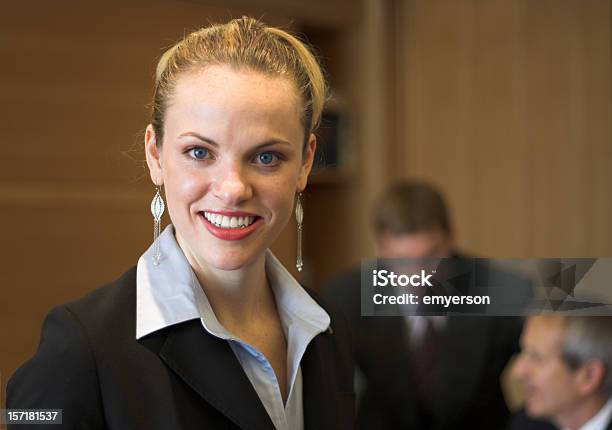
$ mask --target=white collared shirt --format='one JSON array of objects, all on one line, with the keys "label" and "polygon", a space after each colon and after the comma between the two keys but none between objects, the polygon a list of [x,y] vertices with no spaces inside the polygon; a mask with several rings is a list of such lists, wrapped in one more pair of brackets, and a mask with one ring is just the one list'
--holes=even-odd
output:
[{"label": "white collared shirt", "polygon": [[599,412],[583,425],[579,430],[606,430],[612,418],[612,397],[606,403],[599,411]]},{"label": "white collared shirt", "polygon": [[189,320],[200,319],[205,330],[213,336],[227,340],[263,404],[276,428],[280,430],[303,430],[302,376],[300,362],[308,345],[316,335],[327,330],[330,325],[330,317],[309,295],[268,249],[265,256],[265,270],[274,295],[282,326],[287,342],[287,379],[288,397],[284,405],[277,379],[270,363],[259,351],[226,330],[217,319],[206,296],[181,249],[175,239],[173,226],[169,225],[159,237],[161,257],[158,267],[153,265],[153,245],[140,257],[137,267],[136,339],[163,328]]}]

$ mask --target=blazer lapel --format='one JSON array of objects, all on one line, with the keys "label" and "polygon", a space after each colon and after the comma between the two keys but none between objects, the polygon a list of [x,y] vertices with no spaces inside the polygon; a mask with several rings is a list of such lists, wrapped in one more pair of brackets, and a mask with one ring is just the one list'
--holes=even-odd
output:
[{"label": "blazer lapel", "polygon": [[198,320],[192,320],[171,327],[159,354],[166,364],[208,403],[214,407],[242,429],[263,430],[274,430],[274,426],[251,383],[246,375],[227,341],[215,337],[207,333]]},{"label": "blazer lapel", "polygon": [[330,334],[326,332],[316,336],[307,347],[301,362],[301,367],[303,374],[303,393],[304,427],[307,430],[317,429],[315,430],[336,429],[337,418],[335,405],[338,388],[331,383],[336,380],[333,365],[336,359],[333,355]]}]

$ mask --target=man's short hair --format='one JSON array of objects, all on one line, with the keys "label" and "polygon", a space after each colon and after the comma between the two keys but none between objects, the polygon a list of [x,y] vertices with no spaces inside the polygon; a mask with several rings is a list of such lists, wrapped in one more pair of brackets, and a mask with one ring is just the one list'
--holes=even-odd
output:
[{"label": "man's short hair", "polygon": [[411,180],[396,183],[383,192],[374,205],[372,216],[374,231],[376,235],[388,233],[396,235],[413,233],[438,228],[447,235],[451,235],[451,230],[446,203],[441,193],[433,186],[423,181]]},{"label": "man's short hair", "polygon": [[576,369],[587,362],[593,360],[598,360],[602,362],[605,368],[605,376],[599,391],[608,397],[612,396],[612,316],[566,316],[564,323],[564,333],[561,351],[562,357],[565,363],[572,369]]}]

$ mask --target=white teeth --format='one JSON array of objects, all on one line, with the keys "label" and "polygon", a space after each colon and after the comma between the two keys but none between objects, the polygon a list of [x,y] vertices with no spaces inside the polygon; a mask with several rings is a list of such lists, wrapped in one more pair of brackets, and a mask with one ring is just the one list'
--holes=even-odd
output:
[{"label": "white teeth", "polygon": [[218,214],[204,212],[204,217],[213,224],[218,227],[225,228],[235,229],[236,228],[243,228],[253,223],[255,219],[255,216],[234,217],[230,217]]}]

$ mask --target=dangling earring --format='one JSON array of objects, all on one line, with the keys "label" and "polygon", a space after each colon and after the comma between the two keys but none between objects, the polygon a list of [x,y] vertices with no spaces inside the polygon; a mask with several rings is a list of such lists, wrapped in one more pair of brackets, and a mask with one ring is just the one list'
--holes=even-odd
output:
[{"label": "dangling earring", "polygon": [[297,224],[297,250],[296,267],[299,273],[303,270],[302,250],[302,241],[303,219],[304,215],[303,208],[301,202],[301,198],[302,194],[300,191],[297,195],[297,200],[295,208],[295,212]]},{"label": "dangling earring", "polygon": [[151,212],[153,216],[154,224],[154,234],[153,238],[154,246],[153,259],[153,263],[156,267],[158,265],[161,258],[161,254],[159,242],[158,238],[160,234],[160,225],[161,219],[165,209],[164,201],[160,193],[160,186],[156,186],[156,193],[151,203]]}]

